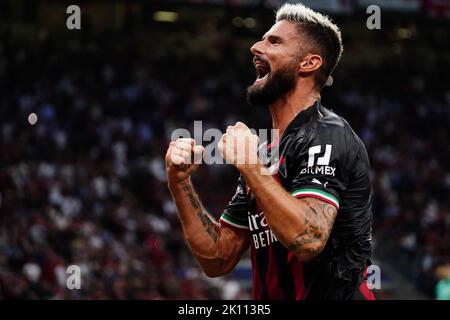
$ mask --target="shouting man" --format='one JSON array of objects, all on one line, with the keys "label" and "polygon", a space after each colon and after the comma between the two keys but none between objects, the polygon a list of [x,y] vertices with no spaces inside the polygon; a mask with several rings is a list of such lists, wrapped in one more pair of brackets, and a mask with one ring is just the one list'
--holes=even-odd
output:
[{"label": "shouting man", "polygon": [[[250,245],[253,273],[253,299],[375,299],[365,280],[372,249],[371,229],[372,219],[370,200],[371,195],[368,155],[362,142],[345,120],[322,105],[320,101],[320,90],[332,79],[330,75],[339,61],[343,50],[340,29],[326,17],[300,4],[285,4],[277,11],[275,24],[251,49],[258,79],[247,90],[247,101],[253,105],[269,105],[274,128],[279,130],[280,139],[258,146],[258,138],[241,122],[227,128],[218,145],[222,157],[240,171],[236,193],[224,210],[218,222],[205,210],[189,178],[199,165],[188,161],[194,156],[200,156],[204,150],[191,139],[180,139],[171,142],[166,155],[166,165],[169,188],[177,208],[187,242],[193,254],[206,274],[212,277],[224,275],[233,269]],[[258,148],[265,148],[269,152],[278,147],[277,175],[263,174],[265,167],[257,157]]]}]

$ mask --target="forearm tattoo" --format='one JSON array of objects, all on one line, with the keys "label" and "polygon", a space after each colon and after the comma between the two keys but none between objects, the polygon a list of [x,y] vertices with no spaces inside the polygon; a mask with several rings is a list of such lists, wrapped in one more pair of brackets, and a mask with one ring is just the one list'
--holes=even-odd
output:
[{"label": "forearm tattoo", "polygon": [[185,183],[182,185],[182,189],[185,193],[189,199],[192,206],[196,209],[202,208],[200,202],[192,189],[191,185],[189,183]]},{"label": "forearm tattoo", "polygon": [[[323,249],[331,231],[337,211],[333,206],[322,201],[313,199],[302,199],[308,207],[305,212],[304,219],[304,230],[298,234],[294,241],[287,248],[296,253],[299,253],[315,255],[319,254]],[[308,244],[308,246],[304,245]]]},{"label": "forearm tattoo", "polygon": [[218,225],[214,222],[212,217],[207,213],[203,210],[202,206],[198,197],[195,193],[190,183],[185,183],[181,186],[184,193],[185,193],[194,209],[200,209],[197,214],[197,216],[200,220],[205,230],[213,241],[216,242],[218,237]]},{"label": "forearm tattoo", "polygon": [[199,211],[197,214],[198,217],[202,223],[205,228],[206,231],[214,242],[217,242],[217,232],[218,226],[212,221],[210,216],[206,213],[202,211]]}]

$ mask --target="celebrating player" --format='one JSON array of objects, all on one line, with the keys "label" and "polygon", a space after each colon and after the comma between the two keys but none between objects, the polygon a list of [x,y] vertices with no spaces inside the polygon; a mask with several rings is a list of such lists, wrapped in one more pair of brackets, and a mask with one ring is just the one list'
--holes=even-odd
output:
[{"label": "celebrating player", "polygon": [[[189,179],[199,164],[189,164],[188,159],[203,152],[203,146],[196,146],[193,139],[180,139],[171,142],[166,155],[166,165],[169,188],[176,205],[188,245],[206,274],[213,277],[228,273],[235,267],[244,252],[250,247],[253,271],[253,299],[373,299],[373,293],[366,287],[365,278],[372,250],[371,230],[372,218],[370,202],[371,193],[368,157],[364,145],[345,120],[320,104],[320,91],[332,79],[330,75],[339,61],[343,49],[340,31],[327,17],[300,4],[285,4],[277,11],[275,24],[251,49],[258,79],[247,90],[247,101],[253,105],[269,105],[274,128],[279,130],[280,138],[269,145],[261,144],[259,148],[265,148],[270,152],[278,147],[277,175],[262,174],[265,168],[261,161],[246,161],[258,153],[258,139],[242,122],[228,128],[219,143],[219,150],[224,159],[233,164],[240,172],[236,193],[224,210],[218,223],[204,208]],[[244,148],[249,157],[241,156]]]}]

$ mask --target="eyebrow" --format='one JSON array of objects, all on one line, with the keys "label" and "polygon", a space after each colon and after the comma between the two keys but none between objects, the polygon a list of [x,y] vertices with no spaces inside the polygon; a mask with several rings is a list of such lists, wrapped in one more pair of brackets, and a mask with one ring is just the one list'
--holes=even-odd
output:
[{"label": "eyebrow", "polygon": [[266,40],[264,39],[268,38],[272,40],[276,40],[281,41],[284,40],[279,36],[268,34],[270,35],[265,34],[262,38],[262,40]]}]

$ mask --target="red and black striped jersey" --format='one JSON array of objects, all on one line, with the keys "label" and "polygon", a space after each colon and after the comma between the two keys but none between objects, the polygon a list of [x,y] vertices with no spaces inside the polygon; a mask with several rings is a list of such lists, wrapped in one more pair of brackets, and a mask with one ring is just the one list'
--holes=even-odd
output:
[{"label": "red and black striped jersey", "polygon": [[253,299],[352,299],[362,294],[368,298],[372,294],[362,287],[364,280],[366,267],[370,264],[372,245],[371,187],[369,175],[369,162],[367,153],[363,143],[345,120],[325,107],[318,101],[312,106],[298,114],[288,127],[278,142],[261,145],[270,153],[278,147],[276,163],[278,168],[275,178],[293,196],[298,198],[309,197],[317,198],[336,207],[338,211],[330,236],[323,251],[310,262],[301,263],[295,254],[282,245],[271,230],[252,192],[241,176],[235,194],[221,215],[220,222],[238,232],[243,232],[250,237],[253,275]]}]

